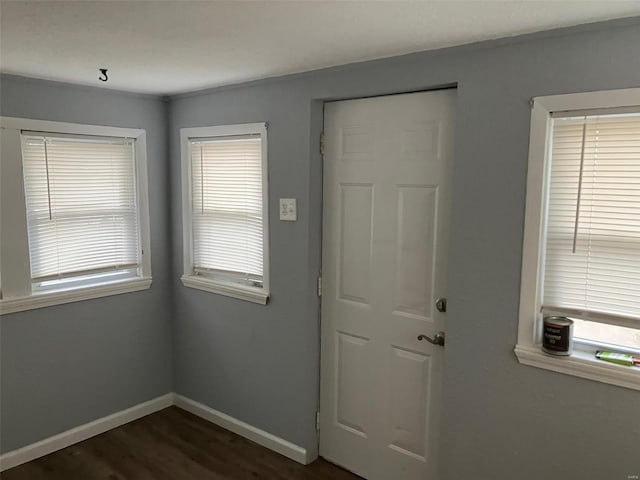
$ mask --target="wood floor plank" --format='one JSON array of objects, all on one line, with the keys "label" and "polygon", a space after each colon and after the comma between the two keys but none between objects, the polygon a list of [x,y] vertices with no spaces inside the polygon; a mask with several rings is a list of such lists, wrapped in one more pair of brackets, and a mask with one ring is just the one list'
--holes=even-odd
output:
[{"label": "wood floor plank", "polygon": [[308,466],[304,466],[259,445],[176,407],[170,407],[82,442],[20,466],[8,470],[0,474],[1,480],[362,480],[361,478],[321,459]]}]

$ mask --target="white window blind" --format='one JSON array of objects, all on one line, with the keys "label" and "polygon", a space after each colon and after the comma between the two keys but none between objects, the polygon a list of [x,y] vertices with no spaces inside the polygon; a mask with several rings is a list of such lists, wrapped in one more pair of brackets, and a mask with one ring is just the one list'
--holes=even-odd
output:
[{"label": "white window blind", "polygon": [[577,316],[584,319],[629,325],[640,328],[640,113],[621,115],[600,115],[554,119],[551,150],[551,164],[546,232],[543,311]]},{"label": "white window blind", "polygon": [[230,280],[257,286],[261,286],[263,278],[263,193],[262,164],[262,140],[260,135],[246,135],[214,137],[203,139],[190,139],[190,157],[191,167],[193,266],[195,273],[203,275],[214,274]]},{"label": "white window blind", "polygon": [[133,140],[121,138],[43,134],[35,132],[22,132],[23,166],[32,281],[36,283],[103,272],[136,271],[141,261]]}]

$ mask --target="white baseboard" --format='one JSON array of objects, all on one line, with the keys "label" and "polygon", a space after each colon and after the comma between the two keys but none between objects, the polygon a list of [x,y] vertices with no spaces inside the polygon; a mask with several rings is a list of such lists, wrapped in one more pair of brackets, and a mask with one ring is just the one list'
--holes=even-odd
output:
[{"label": "white baseboard", "polygon": [[304,465],[308,464],[317,458],[317,454],[283,439],[202,404],[180,395],[172,393],[164,395],[69,430],[18,449],[0,455],[0,472],[36,459],[90,438],[170,406],[174,405],[191,413],[259,444]]},{"label": "white baseboard", "polygon": [[202,404],[180,395],[175,394],[174,399],[174,405],[206,420],[248,439],[304,465],[311,463],[316,458],[304,448],[287,441],[283,439]]},{"label": "white baseboard", "polygon": [[85,440],[170,406],[173,404],[174,395],[170,393],[140,404],[127,409],[74,428],[24,447],[0,455],[0,472],[22,464]]}]

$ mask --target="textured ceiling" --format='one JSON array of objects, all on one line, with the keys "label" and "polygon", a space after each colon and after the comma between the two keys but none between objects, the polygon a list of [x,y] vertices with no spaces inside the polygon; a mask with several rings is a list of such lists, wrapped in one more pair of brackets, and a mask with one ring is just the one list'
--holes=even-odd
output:
[{"label": "textured ceiling", "polygon": [[[171,94],[354,62],[609,19],[640,15],[640,1],[545,1],[422,1],[161,1],[89,1],[1,2],[0,69],[7,73],[156,94]],[[98,81],[99,67],[109,68],[109,82]]]}]

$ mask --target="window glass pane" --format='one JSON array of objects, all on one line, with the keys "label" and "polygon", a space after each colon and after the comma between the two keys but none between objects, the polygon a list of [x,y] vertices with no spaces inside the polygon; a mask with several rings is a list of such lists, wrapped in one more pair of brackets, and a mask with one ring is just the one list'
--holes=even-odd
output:
[{"label": "window glass pane", "polygon": [[640,319],[640,207],[640,114],[624,114],[555,119],[553,129],[545,249],[544,307],[548,309],[558,308],[575,309]]},{"label": "window glass pane", "polygon": [[601,343],[606,343],[640,350],[640,330],[604,324],[576,319],[574,319],[574,337],[593,341]]},{"label": "window glass pane", "polygon": [[221,137],[191,141],[192,203],[193,262],[195,271],[201,274],[209,272],[224,272],[227,279],[235,277],[254,285],[260,285],[263,273],[263,236],[262,155],[262,141],[260,136],[244,136],[240,137]]}]

